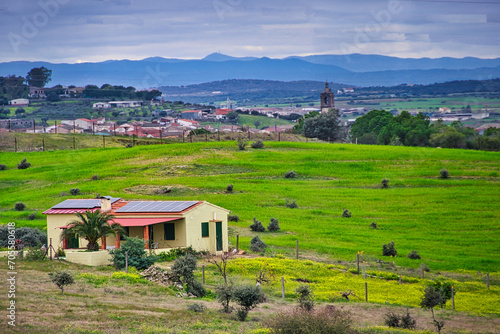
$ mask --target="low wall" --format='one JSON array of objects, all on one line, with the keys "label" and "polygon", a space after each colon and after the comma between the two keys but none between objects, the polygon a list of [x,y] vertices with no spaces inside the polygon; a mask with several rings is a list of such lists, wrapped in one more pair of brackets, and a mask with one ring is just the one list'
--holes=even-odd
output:
[{"label": "low wall", "polygon": [[93,252],[80,251],[76,250],[71,250],[65,249],[66,257],[66,261],[74,263],[86,265],[91,266],[101,266],[110,265],[113,263],[110,261],[111,257],[108,251],[104,250],[97,251]]}]

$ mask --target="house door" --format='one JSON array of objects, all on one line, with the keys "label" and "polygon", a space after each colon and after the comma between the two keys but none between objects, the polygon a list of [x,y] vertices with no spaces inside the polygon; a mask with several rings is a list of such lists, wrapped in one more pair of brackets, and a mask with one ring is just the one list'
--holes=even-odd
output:
[{"label": "house door", "polygon": [[223,249],[223,243],[222,226],[222,222],[216,222],[216,250],[218,251],[222,251]]},{"label": "house door", "polygon": [[74,237],[72,238],[68,238],[68,248],[71,249],[75,249],[79,248],[79,239],[78,237]]}]

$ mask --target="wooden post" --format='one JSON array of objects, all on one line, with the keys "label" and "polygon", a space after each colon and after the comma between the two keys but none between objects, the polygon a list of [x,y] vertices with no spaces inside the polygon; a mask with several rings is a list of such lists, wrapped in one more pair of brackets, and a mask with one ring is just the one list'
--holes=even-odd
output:
[{"label": "wooden post", "polygon": [[52,247],[53,249],[52,244],[52,238],[50,238],[49,243],[49,259],[52,260]]},{"label": "wooden post", "polygon": [[42,147],[43,153],[45,150],[45,145],[44,138],[42,138]]},{"label": "wooden post", "polygon": [[[218,140],[220,143],[220,129],[218,129]],[[219,124],[219,126],[220,126],[220,125]]]},{"label": "wooden post", "polygon": [[278,140],[280,143],[281,139],[281,138],[280,134],[282,133],[278,132]]},{"label": "wooden post", "polygon": [[11,131],[11,122],[12,121],[8,120],[8,124],[9,134]]},{"label": "wooden post", "polygon": [[14,140],[15,138],[15,152],[17,152],[17,139],[15,136]]},{"label": "wooden post", "polygon": [[486,274],[486,279],[488,291],[490,288],[490,277],[489,273]]},{"label": "wooden post", "polygon": [[77,138],[73,137],[73,149],[76,150],[76,139]]},{"label": "wooden post", "polygon": [[368,286],[366,281],[365,284],[365,302],[368,302]]},{"label": "wooden post", "polygon": [[399,275],[399,284],[402,284],[402,275]]},{"label": "wooden post", "polygon": [[282,275],[281,280],[282,297],[284,299],[285,297],[285,289],[284,282],[284,278]]},{"label": "wooden post", "polygon": [[299,257],[299,242],[297,239],[296,244],[296,258],[298,261]]},{"label": "wooden post", "polygon": [[128,274],[128,252],[129,252],[127,249],[125,259],[125,265],[126,271]]},{"label": "wooden post", "polygon": [[33,121],[33,132],[35,135],[36,131],[36,125],[35,127],[36,123],[37,122]]},{"label": "wooden post", "polygon": [[102,138],[103,136],[103,148],[105,148],[105,137],[103,134]]},{"label": "wooden post", "polygon": [[421,279],[424,279],[424,271],[423,264],[422,262],[420,267],[421,273]]},{"label": "wooden post", "polygon": [[73,132],[75,135],[76,131],[76,122],[74,119],[73,126]]},{"label": "wooden post", "polygon": [[182,134],[183,139],[183,143],[185,143],[185,130],[183,130],[183,136]]},{"label": "wooden post", "polygon": [[92,122],[92,133],[94,136],[95,132],[95,122]]},{"label": "wooden post", "polygon": [[113,129],[114,127],[113,133],[114,131],[114,136],[116,136],[116,124],[117,123],[113,124]]},{"label": "wooden post", "polygon": [[121,235],[117,234],[115,236],[115,249],[120,249],[121,242],[120,240],[120,236]]},{"label": "wooden post", "polygon": [[203,265],[202,268],[202,284],[205,285],[205,265]]},{"label": "wooden post", "polygon": [[105,236],[101,238],[101,248],[102,250],[106,250],[107,249],[106,246],[107,246],[106,243],[106,238]]},{"label": "wooden post", "polygon": [[454,292],[454,288],[452,285],[451,289],[451,293],[452,305],[452,309],[455,310],[455,305]]},{"label": "wooden post", "polygon": [[239,235],[237,235],[236,238],[236,250],[238,253],[239,249]]},{"label": "wooden post", "polygon": [[162,137],[162,131],[160,127],[160,144],[163,144]]},{"label": "wooden post", "polygon": [[360,257],[358,252],[356,256],[357,264],[357,273],[359,276],[360,272]]},{"label": "wooden post", "polygon": [[133,139],[133,146],[135,146],[135,134],[132,135]]}]

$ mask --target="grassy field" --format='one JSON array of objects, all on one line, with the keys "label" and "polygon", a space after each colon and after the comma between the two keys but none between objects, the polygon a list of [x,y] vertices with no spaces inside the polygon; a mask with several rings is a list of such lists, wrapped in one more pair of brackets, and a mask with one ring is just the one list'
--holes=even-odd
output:
[{"label": "grassy field", "polygon": [[[241,218],[240,222],[232,223],[230,241],[235,244],[236,234],[240,235],[241,248],[246,249],[253,234],[248,228],[254,216],[267,226],[271,217],[278,218],[282,230],[278,233],[262,233],[260,238],[273,247],[273,253],[293,256],[295,244],[299,241],[301,253],[304,257],[319,258],[325,261],[352,261],[360,250],[368,261],[384,260],[403,267],[416,268],[423,262],[433,270],[468,270],[496,272],[500,266],[500,222],[499,189],[500,157],[499,153],[444,149],[307,143],[268,142],[265,149],[238,151],[235,141],[134,147],[24,153],[2,153],[0,160],[8,169],[0,172],[0,223],[15,221],[18,226],[45,226],[45,219],[40,213],[59,202],[72,197],[65,195],[72,188],[79,188],[86,199],[99,194],[131,199],[181,200],[206,200],[231,210]],[[399,256],[392,258],[382,257],[382,244],[394,241]],[[165,195],[154,195],[154,189],[171,185],[174,191]],[[24,157],[33,165],[28,170],[17,170],[16,166]],[[411,260],[405,256],[412,250],[418,250],[423,261]],[[14,211],[14,204],[20,201],[27,205],[27,211]],[[283,174],[294,169],[298,175],[296,179],[284,179]],[[451,177],[445,180],[438,177],[442,168],[448,169]],[[389,189],[380,189],[382,178],[390,178]],[[287,200],[295,200],[299,208],[291,209],[285,206]],[[342,218],[343,208],[352,211],[352,218]],[[234,184],[234,193],[228,195],[225,191],[227,184]],[[31,212],[37,212],[37,219],[33,221],[26,219]],[[369,228],[372,222],[376,222],[378,229]],[[98,181],[90,179],[98,174]]]}]

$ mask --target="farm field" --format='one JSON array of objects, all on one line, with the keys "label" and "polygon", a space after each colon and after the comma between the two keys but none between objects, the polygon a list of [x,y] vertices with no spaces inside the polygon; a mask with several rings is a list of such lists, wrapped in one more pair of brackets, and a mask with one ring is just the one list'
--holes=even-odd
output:
[{"label": "farm field", "polygon": [[[234,246],[238,233],[242,249],[246,249],[253,234],[248,228],[254,217],[267,226],[271,217],[278,219],[282,230],[278,233],[263,233],[260,238],[273,247],[273,253],[293,256],[297,239],[303,256],[319,257],[326,261],[352,261],[359,250],[369,260],[387,260],[382,254],[382,245],[394,241],[398,256],[389,260],[399,266],[417,269],[423,261],[432,270],[462,270],[494,272],[500,268],[500,222],[499,191],[500,155],[495,152],[339,144],[268,142],[265,148],[239,151],[235,142],[160,145],[126,148],[115,148],[23,153],[2,153],[0,160],[8,169],[0,172],[0,223],[15,221],[18,226],[45,226],[45,217],[40,213],[68,197],[70,188],[79,188],[84,198],[93,197],[97,194],[133,199],[180,200],[206,200],[230,210],[242,220],[231,224],[231,240]],[[33,166],[19,171],[16,166],[25,157]],[[410,260],[406,255],[416,249],[422,257],[422,261]],[[172,193],[156,196],[155,189],[172,186]],[[27,211],[14,211],[14,204],[20,201],[26,204]],[[448,168],[451,178],[439,179],[439,170]],[[292,169],[298,174],[295,179],[285,179],[283,174]],[[383,178],[390,179],[389,189],[381,189],[380,184]],[[352,218],[342,218],[343,208],[352,211]],[[299,208],[291,209],[284,204],[295,200]],[[234,184],[234,193],[225,193],[228,184]],[[38,218],[32,221],[26,218],[34,211]],[[377,229],[369,228],[372,221],[378,225]],[[91,180],[95,174],[99,180]]]}]

